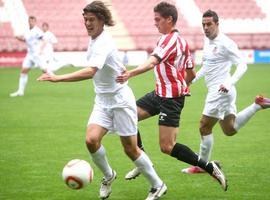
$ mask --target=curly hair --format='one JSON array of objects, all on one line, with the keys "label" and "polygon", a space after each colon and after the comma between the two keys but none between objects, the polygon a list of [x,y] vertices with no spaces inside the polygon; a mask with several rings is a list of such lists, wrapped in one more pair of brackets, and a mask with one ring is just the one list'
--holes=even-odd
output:
[{"label": "curly hair", "polygon": [[112,18],[112,15],[110,11],[105,4],[101,1],[94,1],[89,4],[83,9],[83,13],[90,13],[88,12],[94,13],[97,17],[99,19],[103,21],[105,25],[110,26],[114,26],[115,24]]}]

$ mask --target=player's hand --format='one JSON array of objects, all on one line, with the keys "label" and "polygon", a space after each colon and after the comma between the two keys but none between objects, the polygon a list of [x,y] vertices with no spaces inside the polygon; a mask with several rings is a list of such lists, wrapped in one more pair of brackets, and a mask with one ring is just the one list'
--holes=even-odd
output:
[{"label": "player's hand", "polygon": [[116,82],[121,83],[121,84],[125,82],[129,79],[130,75],[130,73],[126,70],[127,71],[123,71],[121,75],[117,76],[116,81]]},{"label": "player's hand", "polygon": [[51,73],[46,73],[48,72],[44,73],[38,78],[36,79],[39,81],[46,81],[57,82],[58,81],[57,77],[58,76]]},{"label": "player's hand", "polygon": [[25,41],[24,37],[22,36],[15,36],[16,39],[20,41]]}]

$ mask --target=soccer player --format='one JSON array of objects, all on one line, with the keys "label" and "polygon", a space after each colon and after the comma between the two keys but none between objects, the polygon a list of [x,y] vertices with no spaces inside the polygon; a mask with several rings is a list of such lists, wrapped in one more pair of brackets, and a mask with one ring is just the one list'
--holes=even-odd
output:
[{"label": "soccer player", "polygon": [[54,57],[54,46],[57,42],[57,39],[55,35],[50,31],[49,30],[49,24],[45,22],[42,24],[43,36],[42,41],[40,49],[40,54],[42,62],[42,65],[44,65],[46,69],[46,70],[51,71],[49,72],[55,71],[61,67],[57,64],[57,63]]},{"label": "soccer player", "polygon": [[127,83],[121,84],[116,82],[116,77],[122,73],[125,69],[118,54],[118,52],[111,37],[104,29],[104,25],[113,26],[114,22],[110,11],[102,1],[93,1],[83,9],[83,13],[84,21],[90,40],[87,53],[88,67],[72,73],[61,75],[57,75],[45,73],[37,80],[56,82],[64,82],[79,81],[87,79],[93,79],[96,95],[94,108],[89,118],[86,134],[86,144],[93,161],[104,175],[101,185],[99,195],[102,200],[108,198],[112,191],[111,187],[116,177],[116,173],[111,167],[108,162],[104,146],[101,143],[104,136],[110,131],[118,133],[125,152],[128,156],[141,171],[151,185],[151,189],[146,200],[153,200],[157,199],[165,193],[167,189],[166,185],[162,181],[154,170],[152,163],[148,157],[137,145],[137,115],[136,102],[132,90],[128,87]]},{"label": "soccer player", "polygon": [[[175,28],[178,16],[177,10],[175,6],[166,2],[161,2],[154,7],[154,16],[155,26],[162,35],[158,42],[156,47],[151,55],[146,62],[129,71],[125,71],[122,75],[117,77],[117,81],[123,83],[130,78],[138,75],[154,68],[156,80],[156,89],[137,100],[138,120],[143,120],[156,115],[159,115],[159,138],[160,148],[162,152],[179,160],[202,168],[208,172],[212,176],[218,180],[225,192],[227,188],[227,182],[225,177],[218,165],[214,162],[206,162],[198,157],[190,148],[185,145],[176,142],[177,135],[179,131],[179,122],[181,112],[184,106],[185,96],[190,94],[189,93],[188,85],[195,76],[194,65],[189,50],[188,44],[185,39],[181,37],[179,33]],[[139,168],[135,168],[126,175],[126,179],[130,180],[137,177],[141,172]]]},{"label": "soccer player", "polygon": [[[203,50],[203,61],[201,69],[197,73],[196,77],[192,82],[196,81],[200,78],[204,76],[206,85],[208,89],[208,93],[205,102],[205,104],[200,122],[200,129],[201,139],[199,156],[202,160],[207,161],[209,160],[213,146],[214,139],[213,138],[213,128],[218,121],[225,135],[230,136],[236,134],[241,127],[245,125],[252,116],[259,110],[270,107],[270,100],[261,96],[257,96],[254,103],[238,113],[236,110],[236,90],[235,85],[237,82],[247,70],[247,66],[235,42],[219,31],[219,19],[217,13],[211,10],[207,10],[203,15],[202,20],[202,24],[205,35],[204,47]],[[191,174],[204,172],[206,171],[197,166],[193,166],[182,170],[183,173]],[[230,75],[230,71],[233,64],[236,65],[236,69],[232,76]]]},{"label": "soccer player", "polygon": [[42,65],[40,57],[40,47],[43,34],[42,30],[36,26],[37,21],[35,16],[29,16],[28,20],[29,26],[29,30],[23,35],[25,36],[16,36],[16,38],[20,41],[25,42],[27,46],[27,53],[25,58],[24,59],[20,75],[19,82],[19,86],[17,91],[13,93],[10,94],[10,97],[24,96],[25,88],[27,84],[28,80],[28,73],[32,67],[38,66],[39,67],[44,71],[46,70],[42,67]]}]

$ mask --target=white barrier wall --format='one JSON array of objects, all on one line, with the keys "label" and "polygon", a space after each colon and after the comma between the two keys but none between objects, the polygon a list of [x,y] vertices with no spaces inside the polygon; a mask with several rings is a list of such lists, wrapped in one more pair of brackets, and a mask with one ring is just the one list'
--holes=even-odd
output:
[{"label": "white barrier wall", "polygon": [[[62,63],[69,64],[71,64],[75,66],[87,66],[86,53],[87,52],[55,52],[55,58]],[[148,55],[146,51],[129,51],[125,52],[121,51],[118,53],[122,60],[125,65],[134,66],[138,65],[142,63],[147,59]]]}]

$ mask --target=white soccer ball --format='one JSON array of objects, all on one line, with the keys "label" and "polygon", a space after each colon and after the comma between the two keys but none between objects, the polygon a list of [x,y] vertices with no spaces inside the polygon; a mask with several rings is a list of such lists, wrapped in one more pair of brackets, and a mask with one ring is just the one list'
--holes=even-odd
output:
[{"label": "white soccer ball", "polygon": [[80,189],[84,187],[93,180],[93,170],[91,166],[87,161],[78,159],[73,159],[66,164],[63,169],[62,174],[63,179],[67,185],[69,187],[72,189]]}]

